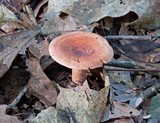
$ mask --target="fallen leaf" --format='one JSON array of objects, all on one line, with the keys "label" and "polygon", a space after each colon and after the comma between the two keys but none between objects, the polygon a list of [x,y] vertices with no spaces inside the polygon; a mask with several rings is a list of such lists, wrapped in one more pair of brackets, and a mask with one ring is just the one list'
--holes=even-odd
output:
[{"label": "fallen leaf", "polygon": [[19,120],[18,119],[16,116],[7,115],[5,112],[6,112],[6,109],[7,105],[0,105],[0,123],[23,123]]},{"label": "fallen leaf", "polygon": [[117,119],[112,121],[108,121],[107,123],[135,123],[133,119],[131,118],[127,118],[123,119],[125,118],[119,118],[121,119]]},{"label": "fallen leaf", "polygon": [[46,109],[41,111],[37,116],[38,117],[33,118],[35,119],[30,120],[30,123],[71,123],[69,119],[69,116],[68,118],[66,111],[65,113],[64,111],[62,115],[61,111],[58,110],[53,107],[50,107]]},{"label": "fallen leaf", "polygon": [[158,94],[158,95],[152,98],[151,103],[149,110],[149,114],[151,114],[151,120],[158,119],[159,119],[160,107],[159,108],[160,102],[160,94]]},{"label": "fallen leaf", "polygon": [[40,0],[38,3],[38,4],[33,11],[35,18],[37,16],[39,12],[43,5],[47,3],[49,1],[47,0]]},{"label": "fallen leaf", "polygon": [[109,86],[108,86],[104,88],[99,91],[90,90],[88,86],[87,88],[86,81],[82,87],[77,87],[74,89],[68,89],[60,87],[59,86],[60,92],[57,99],[57,104],[56,106],[58,110],[60,110],[64,111],[67,109],[69,109],[74,118],[77,122],[88,123],[97,123],[99,122],[105,107],[107,99],[109,88]]},{"label": "fallen leaf", "polygon": [[52,107],[53,108],[50,107],[38,114],[37,117],[32,120],[31,123],[46,123],[50,122],[55,123],[75,123],[79,122],[84,123],[97,123],[99,122],[104,109],[106,104],[109,88],[108,86],[99,91],[95,91],[90,89],[89,88],[87,81],[82,85],[84,86],[79,86],[71,89],[63,88],[59,86],[60,92],[57,99],[56,109]]},{"label": "fallen leaf", "polygon": [[15,33],[17,29],[18,32],[20,30],[24,30],[25,28],[21,25],[17,22],[19,21],[9,21],[11,22],[6,22],[2,24],[1,29],[2,30],[6,33],[4,34],[8,34]]},{"label": "fallen leaf", "polygon": [[[115,50],[117,53],[118,54],[122,54],[126,56],[127,57],[139,62],[151,63],[155,63],[154,64],[159,62],[160,60],[160,40],[159,38],[153,41],[154,40],[119,40],[120,44],[114,44],[114,45],[119,48],[115,48]],[[121,34],[119,35],[131,35],[127,28],[122,27],[119,33]],[[160,30],[156,29],[158,30],[149,33],[148,35],[154,37],[154,36],[156,37],[160,32]]]},{"label": "fallen leaf", "polygon": [[[125,53],[126,56],[138,61],[142,62],[146,62],[155,63],[160,61],[159,57],[158,56],[160,55],[159,53],[160,43],[149,41],[134,41],[133,43],[133,41],[129,43],[121,46],[117,46]],[[125,43],[122,41],[121,41],[121,42]]]},{"label": "fallen leaf", "polygon": [[12,34],[0,37],[0,48],[1,46],[0,55],[0,69],[1,67],[0,73],[0,77],[2,77],[10,67],[13,61],[18,54],[25,54],[25,52],[26,48],[32,44],[36,43],[36,40],[34,38],[39,32],[40,31],[32,30],[28,30],[26,31],[14,34]]},{"label": "fallen leaf", "polygon": [[17,18],[13,12],[11,11],[1,3],[0,4],[0,25],[1,25],[3,21],[10,21],[17,20]]},{"label": "fallen leaf", "polygon": [[34,44],[32,44],[28,47],[30,48],[28,48],[32,55],[34,55],[34,57],[38,58],[40,60],[40,64],[43,70],[49,65],[53,63],[55,61],[50,57],[48,47],[49,47],[49,43],[46,37],[43,41],[43,39],[41,40],[42,39],[38,40],[38,42]]},{"label": "fallen leaf", "polygon": [[109,77],[113,80],[119,83],[121,83],[127,87],[133,88],[134,86],[131,79],[130,72],[126,71],[116,71],[112,72],[113,71],[109,72],[108,73]]},{"label": "fallen leaf", "polygon": [[39,59],[41,59],[42,56],[48,55],[49,57],[48,45],[49,47],[49,42],[47,41],[47,37],[46,39],[39,41],[33,44],[30,44],[29,48],[28,46],[30,53],[31,51],[32,55],[35,55],[33,56]]},{"label": "fallen leaf", "polygon": [[120,17],[132,11],[133,12],[137,14],[139,19],[136,21],[131,24],[133,24],[139,27],[143,27],[153,29],[160,27],[160,25],[159,20],[160,22],[159,6],[160,2],[156,0],[151,0],[153,1],[147,0],[137,0],[139,1],[131,0],[125,0],[121,1],[117,0],[95,0],[91,2],[88,0],[64,0],[66,1],[49,0],[48,6],[48,10],[51,11],[56,12],[54,13],[64,12],[70,15],[75,17],[82,23],[86,25],[88,25],[101,19],[108,16],[111,17]]},{"label": "fallen leaf", "polygon": [[[132,23],[130,24],[134,26],[136,27],[134,28],[139,28],[154,29],[158,29],[160,26],[160,15],[159,10],[160,12],[159,4],[160,6],[160,1],[155,0],[149,1],[151,0],[140,0],[142,1],[138,1],[134,4],[135,6],[135,10],[133,10],[137,15],[138,13],[139,19]],[[133,1],[134,3],[134,0]]]},{"label": "fallen leaf", "polygon": [[35,96],[39,98],[46,106],[50,106],[55,104],[57,101],[57,92],[55,86],[53,84],[48,78],[43,71],[39,63],[39,60],[36,58],[32,58],[28,59],[28,68],[31,74],[31,77],[28,84],[29,88],[30,94]]},{"label": "fallen leaf", "polygon": [[8,4],[14,5],[12,6],[14,7],[18,10],[20,10],[18,11],[22,10],[22,7],[30,2],[32,0],[8,0]]},{"label": "fallen leaf", "polygon": [[105,110],[101,120],[101,122],[107,121],[111,119],[121,118],[126,117],[135,117],[139,116],[141,112],[136,109],[134,109],[130,106],[128,104],[116,102],[113,101],[113,103],[108,105]]},{"label": "fallen leaf", "polygon": [[110,102],[114,101],[119,102],[120,102],[124,103],[129,102],[129,104],[132,108],[136,108],[140,106],[144,100],[144,97],[142,93],[138,93],[135,91],[129,88],[128,88],[122,84],[115,81],[114,81],[110,78],[111,85],[110,90]]},{"label": "fallen leaf", "polygon": [[65,18],[62,18],[60,17],[61,13],[59,13],[47,12],[45,16],[46,21],[45,21],[43,26],[42,26],[41,30],[43,34],[53,34],[53,37],[51,37],[52,39],[61,34],[68,32],[77,30],[82,28],[86,26],[80,23],[79,22],[76,18],[72,16],[66,15]]},{"label": "fallen leaf", "polygon": [[142,103],[144,101],[144,97],[143,94],[140,93],[140,94],[135,95],[135,97],[131,98],[129,104],[130,106],[134,108],[138,108]]}]

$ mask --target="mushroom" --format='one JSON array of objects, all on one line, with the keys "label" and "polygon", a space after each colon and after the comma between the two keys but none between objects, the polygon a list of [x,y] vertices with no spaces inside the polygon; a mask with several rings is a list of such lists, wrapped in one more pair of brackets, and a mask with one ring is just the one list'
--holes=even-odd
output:
[{"label": "mushroom", "polygon": [[96,34],[88,32],[76,31],[75,32],[71,32],[66,34],[64,34],[52,40],[52,41],[49,46],[49,52],[51,57],[58,63],[62,65],[72,69],[72,81],[77,84],[80,85],[82,85],[86,78],[86,70],[91,69],[97,68],[103,66],[103,63],[107,63],[108,62],[112,59],[113,55],[113,51],[112,47],[108,44],[107,40],[100,36]]}]

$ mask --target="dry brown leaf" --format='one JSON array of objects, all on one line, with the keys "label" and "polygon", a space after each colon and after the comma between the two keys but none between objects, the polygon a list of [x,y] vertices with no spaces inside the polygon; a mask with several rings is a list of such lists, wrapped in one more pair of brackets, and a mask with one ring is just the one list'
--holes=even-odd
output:
[{"label": "dry brown leaf", "polygon": [[52,11],[56,13],[63,12],[75,17],[82,23],[88,25],[101,19],[105,17],[119,17],[125,15],[131,11],[137,14],[139,19],[132,24],[136,25],[134,26],[147,28],[154,29],[160,27],[160,22],[159,24],[160,18],[159,9],[160,1],[155,0],[149,1],[151,0],[122,0],[124,1],[116,0],[95,0],[91,2],[89,1],[91,0],[67,0],[63,1],[59,0],[49,0],[49,4],[48,7],[49,11]]},{"label": "dry brown leaf", "polygon": [[34,44],[35,45],[30,45],[29,47],[29,51],[33,54],[31,55],[34,55],[36,58],[41,59],[41,57],[45,55],[49,55],[48,47],[49,45],[49,41],[48,43],[47,38],[43,40],[38,43]]},{"label": "dry brown leaf", "polygon": [[40,32],[36,30],[28,30],[20,33],[12,34],[0,37],[0,68],[1,68],[0,72],[0,76],[1,78],[10,67],[12,63],[16,56],[20,53],[25,54],[25,52],[26,48],[32,44],[32,45],[36,43],[36,40],[33,38]]},{"label": "dry brown leaf", "polygon": [[[32,26],[32,28],[34,24],[32,20],[31,22],[30,15],[26,12],[28,15],[24,14],[25,13],[21,13],[15,9],[17,9],[18,8],[14,8],[7,0],[3,0],[2,2],[1,0],[0,9],[0,25],[1,31],[5,33],[6,34],[12,33],[15,32],[19,32],[17,31],[27,29]],[[19,14],[20,18],[19,20],[16,15],[13,13],[15,13]]]},{"label": "dry brown leaf", "polygon": [[31,77],[29,81],[29,90],[31,94],[39,98],[46,106],[50,106],[55,104],[57,100],[57,92],[55,86],[53,84],[48,78],[43,71],[39,63],[39,60],[36,58],[31,58],[29,59],[28,60],[28,68],[31,74]]},{"label": "dry brown leaf", "polygon": [[[53,37],[51,37],[52,39],[56,37],[54,36],[58,36],[54,34],[58,34],[58,35],[68,32],[74,31],[80,29],[87,29],[85,30],[89,29],[88,30],[90,29],[86,28],[86,26],[80,23],[79,22],[76,18],[68,15],[66,15],[65,14],[65,13],[54,13],[51,11],[52,12],[48,12],[45,16],[46,20],[42,28],[41,29],[42,33],[45,34],[53,34]],[[66,16],[64,18],[59,16],[62,14],[63,14]],[[91,30],[93,29],[92,27]]]},{"label": "dry brown leaf", "polygon": [[6,109],[7,105],[0,105],[0,123],[23,123],[19,120],[18,119],[16,116],[12,116],[8,115],[4,112],[6,112]]}]

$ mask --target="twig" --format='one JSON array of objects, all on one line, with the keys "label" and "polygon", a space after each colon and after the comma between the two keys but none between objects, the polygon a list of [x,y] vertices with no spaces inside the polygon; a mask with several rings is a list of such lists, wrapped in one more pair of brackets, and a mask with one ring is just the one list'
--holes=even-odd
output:
[{"label": "twig", "polygon": [[108,66],[113,66],[117,67],[130,68],[138,68],[138,67],[135,62],[131,61],[119,60],[113,60],[111,61],[106,64],[103,65]]},{"label": "twig", "polygon": [[110,35],[103,37],[109,40],[155,40],[159,38],[160,38],[160,35],[141,35],[137,36],[133,35]]},{"label": "twig", "polygon": [[22,89],[24,90],[21,90],[17,97],[14,99],[12,103],[7,106],[6,110],[15,109],[16,106],[24,95],[27,91],[28,90],[28,86],[27,85]]},{"label": "twig", "polygon": [[144,91],[143,92],[144,97],[143,98],[145,99],[149,97],[153,96],[159,92],[160,90],[160,80],[158,83],[150,87]]},{"label": "twig", "polygon": [[117,68],[107,68],[105,65],[104,68],[106,71],[131,71],[144,72],[160,72],[160,69],[131,69]]}]

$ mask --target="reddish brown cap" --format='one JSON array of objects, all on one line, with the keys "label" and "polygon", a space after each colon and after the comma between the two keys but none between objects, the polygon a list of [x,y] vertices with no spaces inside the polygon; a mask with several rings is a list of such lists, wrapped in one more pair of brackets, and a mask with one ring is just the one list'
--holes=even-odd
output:
[{"label": "reddish brown cap", "polygon": [[73,32],[65,34],[64,34],[58,37],[53,40],[52,41],[49,46],[49,52],[52,58],[57,62],[62,65],[72,69],[84,69],[84,70],[89,68],[91,69],[95,68],[100,67],[105,63],[109,62],[112,59],[113,55],[113,51],[112,47],[108,44],[107,40],[100,36],[96,34],[87,32],[75,31],[77,32]]}]

